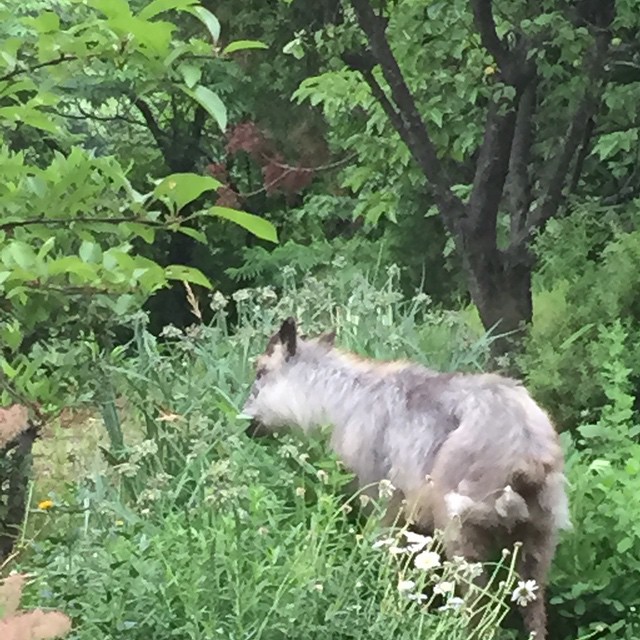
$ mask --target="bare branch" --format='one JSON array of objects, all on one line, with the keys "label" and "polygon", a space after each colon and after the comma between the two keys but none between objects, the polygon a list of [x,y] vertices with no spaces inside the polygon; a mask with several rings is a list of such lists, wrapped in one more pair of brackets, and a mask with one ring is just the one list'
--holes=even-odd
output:
[{"label": "bare branch", "polygon": [[310,172],[314,173],[332,170],[344,166],[356,158],[357,153],[353,153],[345,158],[327,164],[314,167],[298,167],[279,162],[272,158],[268,158],[264,153],[263,157],[273,164],[283,169],[283,173],[276,178],[265,184],[256,190],[248,192],[234,192],[239,198],[246,199],[260,194],[265,192],[278,183],[282,181],[284,177],[294,172]]},{"label": "bare branch", "polygon": [[41,217],[9,220],[0,223],[0,231],[10,231],[17,228],[39,225],[50,227],[68,227],[75,223],[80,223],[97,224],[104,223],[108,224],[135,223],[158,228],[163,228],[167,225],[162,222],[143,218],[121,217],[87,217],[80,216],[72,218],[54,219]]},{"label": "bare branch", "polygon": [[[366,35],[374,58],[380,66],[385,79],[389,86],[398,116],[402,122],[402,129],[398,131],[405,141],[412,155],[433,188],[437,202],[447,225],[453,228],[455,221],[453,217],[463,209],[462,201],[451,192],[451,184],[429,135],[427,129],[388,42],[386,38],[384,21],[376,15],[368,0],[351,0],[360,26]],[[397,129],[399,121],[396,117],[392,123]]]},{"label": "bare branch", "polygon": [[63,118],[73,120],[94,120],[100,122],[122,122],[141,127],[147,128],[147,123],[122,115],[108,116],[103,116],[85,111],[80,105],[75,105],[80,113],[80,114],[65,113],[54,109],[50,109],[51,112]]}]

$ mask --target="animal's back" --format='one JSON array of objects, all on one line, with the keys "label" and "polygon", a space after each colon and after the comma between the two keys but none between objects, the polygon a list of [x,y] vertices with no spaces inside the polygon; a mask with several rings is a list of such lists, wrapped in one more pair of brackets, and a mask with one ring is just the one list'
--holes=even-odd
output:
[{"label": "animal's back", "polygon": [[389,425],[386,443],[393,477],[399,487],[407,493],[420,491],[429,475],[448,515],[465,515],[489,525],[511,526],[531,516],[530,509],[544,511],[556,527],[568,525],[567,502],[564,486],[563,457],[557,434],[549,418],[518,381],[494,374],[443,374],[413,365],[395,372],[388,380],[396,388],[398,405]]}]

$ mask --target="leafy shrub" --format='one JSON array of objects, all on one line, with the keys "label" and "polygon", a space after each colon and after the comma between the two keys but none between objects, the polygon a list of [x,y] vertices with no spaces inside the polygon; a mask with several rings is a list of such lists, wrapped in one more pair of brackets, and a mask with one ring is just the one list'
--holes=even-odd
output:
[{"label": "leafy shrub", "polygon": [[640,310],[637,293],[640,283],[637,266],[640,262],[640,232],[633,230],[637,214],[637,205],[628,212],[627,219],[596,216],[591,208],[586,208],[565,219],[552,221],[540,239],[538,248],[541,264],[536,283],[533,326],[520,364],[536,397],[551,410],[561,428],[575,428],[585,420],[595,420],[599,408],[607,401],[599,380],[599,372],[608,355],[602,353],[598,326],[620,320],[626,332],[625,343],[620,358],[625,367],[631,369],[630,378],[636,386],[640,380]]},{"label": "leafy shrub", "polygon": [[637,507],[637,497],[640,490],[640,445],[637,441],[640,423],[633,419],[633,400],[629,369],[625,366],[627,334],[619,321],[608,327],[599,328],[600,369],[594,381],[607,400],[594,424],[583,424],[572,438],[567,435],[569,453],[567,463],[571,487],[571,508],[576,530],[565,539],[559,549],[555,562],[552,602],[558,618],[555,623],[556,628],[565,630],[564,636],[606,625],[608,631],[599,637],[610,639],[636,638],[640,632],[640,618],[637,608],[637,589],[640,582],[640,520]]},{"label": "leafy shrub", "polygon": [[[73,638],[223,637],[304,638],[328,635],[337,638],[468,638],[464,611],[438,611],[447,598],[432,599],[426,612],[406,595],[418,598],[422,583],[449,582],[456,569],[449,564],[432,573],[416,573],[405,556],[382,552],[386,547],[374,522],[358,519],[360,501],[341,493],[348,476],[323,446],[322,437],[303,444],[289,435],[261,442],[247,440],[235,418],[251,377],[251,358],[264,348],[265,339],[284,316],[295,314],[310,334],[336,325],[342,345],[379,357],[406,355],[442,369],[484,367],[488,339],[474,334],[460,315],[432,310],[424,296],[405,301],[397,290],[397,270],[390,269],[384,288],[375,288],[364,276],[324,281],[311,278],[279,298],[271,289],[241,290],[235,295],[241,323],[233,334],[226,329],[225,300],[214,294],[215,319],[210,326],[196,325],[186,332],[168,326],[161,339],[148,333],[141,317],[132,344],[103,363],[103,374],[124,407],[119,412],[104,404],[103,419],[109,427],[108,470],[92,469],[65,499],[53,495],[55,505],[40,517],[56,524],[28,546],[19,567],[38,576],[26,595],[28,603],[61,608],[74,619]],[[640,567],[636,499],[639,483],[637,429],[632,419],[631,373],[624,363],[627,331],[619,321],[598,329],[600,373],[595,383],[607,401],[591,424],[585,424],[573,435],[565,434],[574,532],[563,536],[554,565],[551,588],[550,626],[556,637],[584,640],[593,636],[629,640],[637,636],[636,596]],[[494,637],[513,588],[512,557],[497,571],[495,582],[507,581],[494,595],[485,620],[486,637]]]}]

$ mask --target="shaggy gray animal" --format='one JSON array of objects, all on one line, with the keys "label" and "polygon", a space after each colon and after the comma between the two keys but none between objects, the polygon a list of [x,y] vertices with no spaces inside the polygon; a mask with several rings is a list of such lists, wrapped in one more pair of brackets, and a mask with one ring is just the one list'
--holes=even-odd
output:
[{"label": "shaggy gray animal", "polygon": [[394,505],[403,505],[403,517],[417,530],[427,534],[435,529],[444,530],[447,557],[463,556],[470,561],[486,561],[497,547],[522,542],[518,570],[523,580],[535,580],[539,587],[538,598],[521,610],[526,628],[540,640],[546,637],[544,586],[555,549],[558,530],[570,527],[561,446],[549,417],[517,381],[493,374],[439,373],[407,361],[372,361],[333,347],[334,332],[310,340],[299,337],[294,319],[288,318],[269,342],[265,353],[257,361],[256,378],[242,413],[252,418],[251,435],[292,427],[307,433],[322,425],[332,425],[331,446],[366,491],[375,492],[381,479],[389,480],[397,490]]}]

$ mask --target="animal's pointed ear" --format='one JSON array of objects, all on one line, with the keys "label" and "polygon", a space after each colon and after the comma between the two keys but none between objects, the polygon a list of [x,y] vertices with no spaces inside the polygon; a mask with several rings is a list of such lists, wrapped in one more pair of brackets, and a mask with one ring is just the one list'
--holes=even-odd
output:
[{"label": "animal's pointed ear", "polygon": [[282,324],[279,330],[278,335],[281,342],[285,347],[288,358],[296,354],[297,330],[295,319],[289,316]]},{"label": "animal's pointed ear", "polygon": [[332,328],[332,330],[324,333],[320,335],[317,339],[318,343],[331,347],[333,347],[335,342],[336,334],[336,330]]}]

